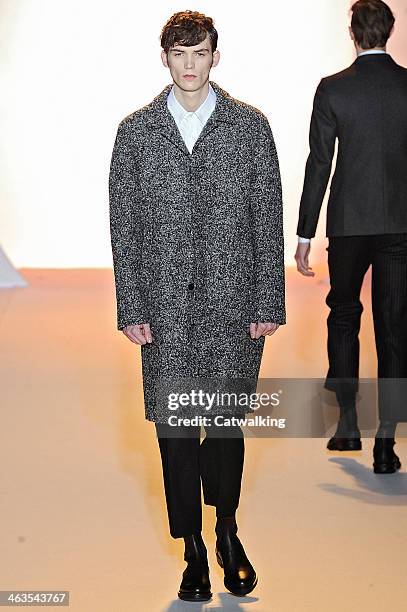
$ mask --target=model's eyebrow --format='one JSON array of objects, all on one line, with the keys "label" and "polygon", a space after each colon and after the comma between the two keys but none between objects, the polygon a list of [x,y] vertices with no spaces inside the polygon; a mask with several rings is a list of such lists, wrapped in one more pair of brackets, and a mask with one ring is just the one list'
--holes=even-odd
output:
[{"label": "model's eyebrow", "polygon": [[[171,51],[179,52],[181,53],[185,53],[185,51],[177,48],[172,48]],[[201,49],[196,50],[193,52],[197,52],[208,51],[209,53],[209,49],[205,48],[201,48]]]}]

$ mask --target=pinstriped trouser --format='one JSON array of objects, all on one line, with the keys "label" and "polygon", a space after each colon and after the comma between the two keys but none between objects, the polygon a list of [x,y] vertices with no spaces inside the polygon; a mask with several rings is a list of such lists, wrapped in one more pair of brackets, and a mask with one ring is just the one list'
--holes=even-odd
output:
[{"label": "pinstriped trouser", "polygon": [[[360,301],[360,292],[364,277],[371,264],[372,268],[372,306],[378,363],[378,378],[407,379],[407,233],[360,236],[329,237],[328,262],[331,287],[326,302],[330,309],[328,320],[328,348],[329,368],[326,384],[327,389],[337,390],[338,379],[353,379],[353,390],[357,389],[357,380],[359,376],[359,339],[360,321],[363,307]],[[379,401],[379,410],[380,420],[407,421],[407,399],[396,407],[397,402],[391,404]]]}]

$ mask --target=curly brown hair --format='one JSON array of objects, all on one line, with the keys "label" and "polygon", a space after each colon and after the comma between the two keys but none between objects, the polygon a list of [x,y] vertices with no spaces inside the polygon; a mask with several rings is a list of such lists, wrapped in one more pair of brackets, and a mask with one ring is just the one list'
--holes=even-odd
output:
[{"label": "curly brown hair", "polygon": [[394,16],[389,6],[381,0],[359,0],[351,7],[352,13],[351,28],[360,47],[364,49],[370,49],[376,47],[385,47],[395,21]]},{"label": "curly brown hair", "polygon": [[214,22],[212,18],[196,11],[186,10],[173,14],[168,20],[161,31],[160,38],[161,47],[167,54],[172,46],[178,45],[191,46],[197,45],[205,39],[208,34],[210,38],[212,51],[213,52],[217,49],[218,33],[214,26]]}]

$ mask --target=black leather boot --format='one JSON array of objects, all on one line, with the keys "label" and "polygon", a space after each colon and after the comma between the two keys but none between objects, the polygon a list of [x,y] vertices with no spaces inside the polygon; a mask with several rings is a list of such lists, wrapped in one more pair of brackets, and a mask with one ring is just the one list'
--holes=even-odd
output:
[{"label": "black leather boot", "polygon": [[401,463],[398,456],[395,453],[393,449],[395,442],[394,438],[379,438],[381,437],[375,439],[375,443],[373,451],[374,462],[373,464],[374,472],[380,474],[385,474],[394,473],[401,468]]},{"label": "black leather boot", "polygon": [[228,517],[224,518],[218,518],[215,529],[217,537],[215,550],[218,563],[224,570],[224,585],[233,595],[243,596],[251,592],[257,584],[258,580],[256,573],[253,567],[247,557],[243,547],[237,535],[237,525],[234,517]]},{"label": "black leather boot", "polygon": [[348,393],[338,390],[336,395],[340,410],[340,417],[338,423],[337,429],[334,435],[328,442],[327,449],[334,451],[354,451],[361,450],[362,446],[360,437],[360,433],[357,422],[356,399],[355,393]]},{"label": "black leather boot", "polygon": [[190,601],[206,601],[212,598],[211,586],[209,578],[209,569],[207,557],[207,551],[201,533],[184,537],[185,547],[184,559],[187,563],[187,566],[183,573],[183,577],[179,588],[178,597],[183,600]]}]

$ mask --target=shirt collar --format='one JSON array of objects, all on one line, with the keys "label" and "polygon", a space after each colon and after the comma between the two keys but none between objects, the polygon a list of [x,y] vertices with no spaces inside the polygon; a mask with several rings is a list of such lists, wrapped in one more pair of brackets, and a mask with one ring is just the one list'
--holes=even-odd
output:
[{"label": "shirt collar", "polygon": [[174,86],[172,86],[167,98],[167,104],[168,108],[175,118],[176,122],[182,122],[186,116],[195,114],[198,118],[200,122],[204,125],[214,109],[216,102],[216,94],[209,82],[208,93],[206,98],[198,108],[194,111],[187,111],[179,102],[175,96],[174,91]]},{"label": "shirt collar", "polygon": [[382,50],[368,50],[363,52],[362,52],[358,54],[358,57],[360,57],[364,55],[377,54],[383,54],[387,53],[386,51]]}]

